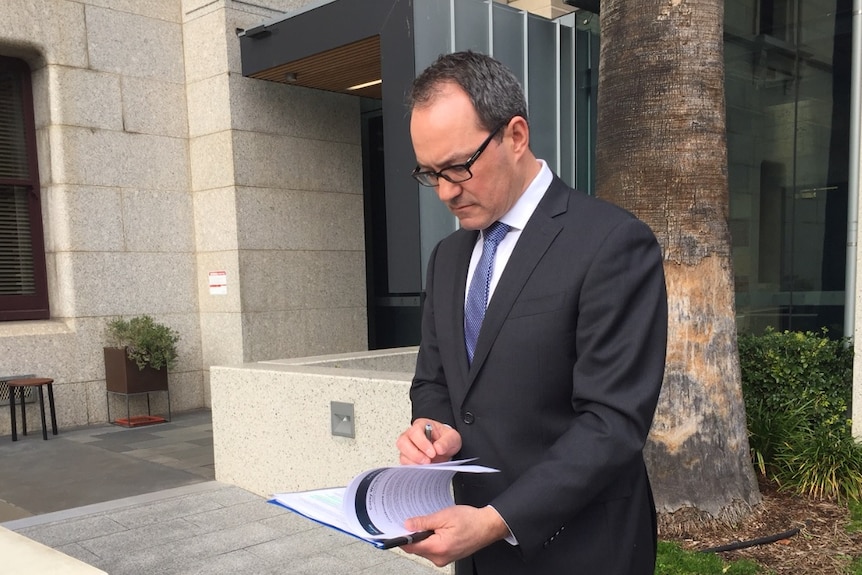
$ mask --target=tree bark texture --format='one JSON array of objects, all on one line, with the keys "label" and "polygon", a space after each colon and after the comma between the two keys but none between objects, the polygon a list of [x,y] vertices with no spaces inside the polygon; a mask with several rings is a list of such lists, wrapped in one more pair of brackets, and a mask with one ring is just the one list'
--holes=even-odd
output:
[{"label": "tree bark texture", "polygon": [[669,302],[669,335],[665,379],[646,454],[658,511],[666,515],[680,511],[700,520],[735,520],[761,501],[750,458],[736,338],[733,276],[728,225],[728,195],[723,64],[723,0],[603,0],[601,11],[601,40],[598,96],[597,195],[629,209],[653,228],[663,249]]}]

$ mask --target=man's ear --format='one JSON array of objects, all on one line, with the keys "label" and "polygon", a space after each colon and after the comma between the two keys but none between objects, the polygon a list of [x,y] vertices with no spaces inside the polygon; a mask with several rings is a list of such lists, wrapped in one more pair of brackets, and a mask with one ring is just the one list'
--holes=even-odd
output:
[{"label": "man's ear", "polygon": [[509,122],[509,130],[512,141],[512,152],[518,157],[524,154],[529,148],[529,127],[527,122],[522,116],[516,116]]}]

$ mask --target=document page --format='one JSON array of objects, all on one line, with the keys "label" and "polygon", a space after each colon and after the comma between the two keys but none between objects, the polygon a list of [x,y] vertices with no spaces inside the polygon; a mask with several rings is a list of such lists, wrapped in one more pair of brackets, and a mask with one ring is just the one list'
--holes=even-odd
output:
[{"label": "document page", "polygon": [[306,517],[324,524],[329,525],[346,532],[349,528],[344,518],[342,507],[342,502],[345,491],[344,487],[333,488],[291,493],[280,493],[274,495],[272,501]]},{"label": "document page", "polygon": [[343,500],[344,514],[352,531],[374,537],[390,538],[407,534],[402,524],[410,517],[430,514],[455,504],[451,490],[451,479],[457,472],[484,473],[498,470],[476,465],[466,465],[463,460],[436,464],[399,466],[375,469],[363,473],[354,478],[348,486]]},{"label": "document page", "polygon": [[451,488],[451,480],[457,472],[478,473],[495,472],[499,470],[477,465],[469,465],[470,459],[436,464],[386,467],[368,470],[354,477],[348,486],[322,489],[300,492],[275,494],[270,502],[286,508],[307,518],[384,548],[387,542],[397,545],[405,543],[393,541],[411,534],[403,527],[404,521],[411,517],[429,514],[454,504]]}]

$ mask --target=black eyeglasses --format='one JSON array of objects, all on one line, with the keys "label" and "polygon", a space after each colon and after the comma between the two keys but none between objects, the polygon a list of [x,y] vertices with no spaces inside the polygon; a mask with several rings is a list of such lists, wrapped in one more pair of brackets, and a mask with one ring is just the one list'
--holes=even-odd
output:
[{"label": "black eyeglasses", "polygon": [[506,120],[494,129],[476,151],[470,157],[465,163],[448,166],[443,168],[439,171],[421,171],[418,166],[414,169],[411,175],[416,180],[423,186],[432,187],[438,187],[440,177],[452,183],[460,183],[471,179],[473,175],[470,169],[498,132],[509,123],[510,120]]}]

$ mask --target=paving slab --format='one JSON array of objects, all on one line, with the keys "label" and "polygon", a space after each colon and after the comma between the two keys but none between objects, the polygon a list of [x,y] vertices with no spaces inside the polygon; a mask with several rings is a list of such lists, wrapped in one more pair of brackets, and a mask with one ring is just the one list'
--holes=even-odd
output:
[{"label": "paving slab", "polygon": [[125,428],[111,425],[65,430],[45,441],[38,434],[13,443],[10,437],[0,437],[0,525],[42,546],[113,575],[139,575],[146,572],[164,575],[312,575],[440,575],[443,571],[394,551],[383,551],[268,503],[264,497],[214,480],[211,414],[206,410],[175,415],[171,422],[140,428]]}]

